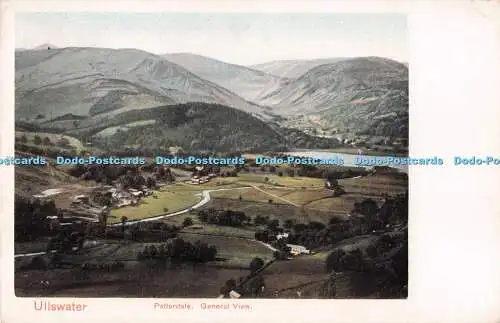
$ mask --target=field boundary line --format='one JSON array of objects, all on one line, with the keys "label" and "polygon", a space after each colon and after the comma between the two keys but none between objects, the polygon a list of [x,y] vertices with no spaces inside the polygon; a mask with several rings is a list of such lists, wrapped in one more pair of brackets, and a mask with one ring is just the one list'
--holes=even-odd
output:
[{"label": "field boundary line", "polygon": [[301,207],[301,205],[294,203],[281,197],[274,194],[268,192],[254,185],[252,185],[253,188],[262,192],[270,196],[288,203],[296,207]]}]

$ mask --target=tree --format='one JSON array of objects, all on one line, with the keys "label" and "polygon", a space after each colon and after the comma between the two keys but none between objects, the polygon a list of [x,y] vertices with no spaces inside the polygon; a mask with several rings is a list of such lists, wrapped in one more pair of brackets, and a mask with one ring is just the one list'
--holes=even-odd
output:
[{"label": "tree", "polygon": [[154,178],[152,177],[148,177],[146,180],[146,186],[151,189],[152,187],[153,189],[156,185],[156,182]]},{"label": "tree", "polygon": [[378,255],[378,251],[374,244],[370,244],[366,249],[366,254],[371,258],[376,258]]},{"label": "tree", "polygon": [[237,283],[235,279],[230,279],[226,281],[226,286],[229,291],[233,290],[237,287]]},{"label": "tree", "polygon": [[375,216],[378,212],[378,205],[373,199],[369,198],[362,201],[359,206],[359,210],[358,211],[362,214],[371,217]]},{"label": "tree", "polygon": [[122,184],[125,189],[131,187],[134,183],[134,178],[130,175],[123,175],[120,179],[120,183]]},{"label": "tree", "polygon": [[21,142],[23,143],[27,143],[28,141],[27,137],[25,137],[27,136],[23,134],[20,139]]},{"label": "tree", "polygon": [[286,229],[291,229],[294,224],[294,221],[290,219],[288,219],[284,221],[283,227]]},{"label": "tree", "polygon": [[48,263],[46,257],[40,256],[35,256],[32,260],[29,266],[34,269],[47,269],[48,267]]},{"label": "tree", "polygon": [[257,225],[263,225],[267,223],[267,221],[266,217],[265,217],[261,215],[257,215],[254,219],[254,223]]},{"label": "tree", "polygon": [[255,273],[256,272],[264,266],[265,262],[260,258],[256,257],[257,258],[252,259],[249,266],[251,273]]},{"label": "tree", "polygon": [[272,231],[276,230],[278,228],[279,224],[279,220],[278,219],[274,219],[268,222],[268,228]]},{"label": "tree", "polygon": [[193,221],[190,217],[186,217],[188,218],[185,218],[182,225],[183,227],[187,227],[193,225]]},{"label": "tree", "polygon": [[51,143],[50,139],[48,137],[44,137],[43,142],[42,140],[43,145],[50,145]]},{"label": "tree", "polygon": [[329,225],[334,225],[342,222],[342,219],[337,216],[333,217],[329,220]]},{"label": "tree", "polygon": [[256,231],[254,237],[255,235],[255,239],[259,241],[268,242],[269,240],[269,233],[266,229],[266,231]]},{"label": "tree", "polygon": [[327,272],[336,271],[341,271],[343,266],[343,261],[346,254],[342,249],[337,249],[329,254],[326,260],[326,268]]},{"label": "tree", "polygon": [[380,253],[384,253],[390,251],[395,245],[395,241],[393,237],[387,234],[384,234],[377,242],[377,248]]},{"label": "tree", "polygon": [[142,176],[140,175],[138,175],[134,177],[133,182],[133,186],[136,188],[140,188],[147,183],[146,179]]},{"label": "tree", "polygon": [[125,230],[125,225],[128,219],[126,216],[122,216],[121,219],[122,228],[122,232],[126,231]]},{"label": "tree", "polygon": [[325,298],[332,298],[336,296],[336,277],[337,276],[333,275],[329,277],[329,279],[324,283],[322,292]]},{"label": "tree", "polygon": [[245,284],[245,287],[243,293],[251,297],[258,297],[263,291],[265,286],[265,282],[263,277],[260,275],[257,276],[252,278]]},{"label": "tree", "polygon": [[39,145],[42,144],[42,140],[40,136],[36,135],[37,136],[34,136],[33,142],[35,145]]}]

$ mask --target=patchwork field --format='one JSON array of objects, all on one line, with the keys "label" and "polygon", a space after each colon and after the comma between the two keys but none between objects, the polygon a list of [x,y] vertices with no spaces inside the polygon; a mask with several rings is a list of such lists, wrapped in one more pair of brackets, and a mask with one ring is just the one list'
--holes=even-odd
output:
[{"label": "patchwork field", "polygon": [[[36,270],[23,271],[23,275],[16,275],[16,295],[56,296],[103,297],[114,297],[118,295],[134,297],[204,297],[213,298],[217,296],[220,288],[230,279],[238,279],[247,275],[250,261],[255,257],[260,257],[266,262],[272,259],[272,251],[258,242],[246,239],[229,236],[200,234],[184,232],[179,235],[184,240],[194,242],[198,240],[217,247],[218,252],[216,261],[205,264],[168,264],[159,267],[150,262],[136,262],[138,252],[151,243],[135,243],[122,241],[106,242],[78,254],[63,256],[64,262],[72,264],[75,268],[61,269],[56,269],[48,271]],[[94,263],[114,262],[120,261],[125,263],[125,269],[113,273],[103,271],[93,275],[85,275],[79,269],[80,265],[87,262]],[[33,257],[26,257],[16,261],[18,269],[29,262]],[[44,288],[39,284],[43,279],[51,282],[50,288]]]},{"label": "patchwork field", "polygon": [[218,257],[223,258],[223,261],[218,262],[218,265],[233,267],[233,266],[246,268],[254,257],[258,257],[266,261],[272,260],[273,256],[273,251],[256,241],[228,236],[214,236],[203,234],[183,233],[179,236],[188,241],[194,242],[199,240],[210,245],[216,246],[218,251]]},{"label": "patchwork field", "polygon": [[289,204],[283,204],[263,202],[244,201],[239,201],[238,199],[216,198],[205,205],[205,208],[226,209],[237,211],[243,211],[249,217],[254,218],[259,215],[269,216],[272,219],[277,219],[281,222],[289,219],[298,222],[306,223],[310,221],[315,221],[327,223],[333,216],[346,216],[344,212],[338,213],[330,210],[328,211],[297,207]]},{"label": "patchwork field", "polygon": [[[137,263],[127,263],[123,270],[110,273],[104,272],[88,277],[82,275],[79,269],[56,269],[48,271],[34,270],[15,276],[16,296],[21,297],[26,296],[33,297],[38,296],[67,297],[121,297],[197,298],[215,298],[219,293],[219,289],[230,279],[236,279],[248,275],[248,270],[215,267],[208,265],[177,265],[164,268]],[[51,283],[50,288],[44,288],[39,284],[43,279]]]},{"label": "patchwork field", "polygon": [[[260,174],[241,173],[238,177],[219,177],[207,183],[199,185],[183,182],[166,186],[156,193],[158,199],[151,196],[144,198],[138,206],[129,206],[113,210],[108,218],[108,223],[117,223],[121,221],[121,217],[126,216],[128,220],[134,220],[156,216],[167,213],[171,213],[191,207],[201,200],[201,191],[206,190],[216,190],[209,193],[213,199],[233,199],[240,204],[247,202],[268,203],[272,199],[272,203],[290,205],[294,207],[299,207],[315,200],[326,198],[332,193],[323,189],[323,180],[319,179],[302,177],[282,177],[275,175],[267,176]],[[240,189],[248,185],[249,189]],[[344,212],[343,208],[338,212]]]},{"label": "patchwork field", "polygon": [[359,178],[355,178],[339,180],[339,184],[344,186],[345,190],[350,193],[354,193],[380,196],[383,194],[403,194],[408,188],[408,179],[403,178],[399,175],[389,174],[383,174],[377,175],[367,176]]},{"label": "patchwork field", "polygon": [[277,291],[279,298],[288,297],[297,298],[297,291],[302,291],[306,286],[313,285],[317,287],[318,283],[320,284],[326,280],[329,276],[326,271],[324,260],[310,256],[302,256],[290,261],[276,261],[264,271],[262,275],[266,283],[267,293],[269,297],[275,297]]},{"label": "patchwork field", "polygon": [[[163,222],[181,227],[187,216],[193,220],[193,225],[181,229],[179,237],[191,242],[200,241],[217,247],[217,260],[206,264],[159,264],[151,261],[137,262],[137,255],[145,246],[153,244],[124,241],[100,241],[98,246],[73,255],[63,256],[68,269],[34,270],[20,270],[15,279],[17,296],[62,296],[97,297],[198,297],[215,298],[226,281],[248,275],[248,265],[256,256],[267,262],[273,259],[273,250],[254,240],[257,227],[253,224],[241,227],[233,227],[202,223],[198,218],[198,209],[184,214],[163,219]],[[280,176],[254,173],[240,173],[238,177],[220,177],[201,185],[182,182],[165,186],[155,193],[158,198],[147,197],[137,206],[131,206],[113,210],[109,218],[110,223],[120,222],[122,215],[133,220],[170,213],[189,208],[200,201],[204,190],[210,190],[211,200],[200,208],[209,209],[243,211],[248,217],[265,216],[279,220],[281,226],[287,219],[299,223],[320,222],[327,224],[332,217],[347,217],[354,204],[368,197],[380,202],[383,194],[402,194],[407,188],[407,180],[387,173],[338,181],[347,193],[334,198],[331,191],[324,188],[323,179]],[[300,256],[289,261],[276,261],[262,272],[266,287],[264,298],[322,298],[323,287],[329,276],[326,272],[325,259],[333,248],[342,248],[347,251],[356,247],[365,250],[377,237],[369,235],[347,239],[327,250],[319,250],[314,254]],[[124,262],[125,268],[114,272],[100,271],[89,275],[82,272],[79,268],[83,263],[108,263],[116,261]],[[337,279],[337,296],[349,298],[352,288],[351,274],[344,274]],[[16,253],[42,248],[41,244],[20,244],[16,246]],[[32,257],[16,259],[16,268],[28,264]],[[39,284],[44,280],[51,282],[50,288]],[[70,193],[92,189],[90,185]]]},{"label": "patchwork field", "polygon": [[[45,146],[51,147],[55,146],[61,148],[74,148],[78,153],[85,148],[81,141],[76,138],[70,136],[58,134],[50,133],[32,132],[28,132],[16,131],[15,135],[16,139],[25,136],[27,140],[26,144],[31,145],[38,147],[43,147],[45,144],[39,145],[41,144],[34,144],[33,142],[36,136],[40,137],[40,139],[48,138],[50,140],[50,144]],[[64,147],[57,145],[63,139],[67,140],[68,145]]]},{"label": "patchwork field", "polygon": [[178,191],[174,189],[169,189],[174,186],[163,188],[159,191],[155,192],[157,198],[150,196],[142,199],[139,205],[135,206],[129,206],[112,210],[111,214],[108,218],[108,223],[116,223],[120,222],[122,216],[126,216],[130,220],[141,219],[167,213],[172,213],[189,207],[195,204],[201,200],[201,196],[195,195],[197,191]]}]

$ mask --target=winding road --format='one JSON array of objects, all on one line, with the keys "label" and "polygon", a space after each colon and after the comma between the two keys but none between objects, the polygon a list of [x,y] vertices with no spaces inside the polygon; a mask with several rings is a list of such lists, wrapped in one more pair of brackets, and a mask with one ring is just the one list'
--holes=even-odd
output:
[{"label": "winding road", "polygon": [[[142,222],[147,222],[154,221],[169,217],[180,215],[201,207],[210,202],[211,198],[210,192],[234,190],[249,189],[253,187],[251,186],[244,186],[246,187],[230,188],[215,189],[209,190],[204,190],[197,194],[201,194],[202,198],[199,202],[189,207],[179,211],[171,213],[167,213],[152,217],[150,217],[138,220],[129,221],[125,222],[126,226]],[[42,252],[38,252],[19,254],[14,255],[15,258],[26,257],[41,255],[46,254],[46,250]],[[256,240],[255,241],[260,243],[272,250],[276,252],[276,249],[266,244]],[[122,223],[120,223],[107,225],[111,227],[122,226]],[[56,252],[54,250],[50,252]]]},{"label": "winding road", "polygon": [[[197,203],[189,207],[179,211],[171,213],[167,213],[152,217],[150,217],[138,220],[127,221],[125,224],[126,226],[142,222],[156,221],[157,220],[182,214],[186,213],[190,211],[198,208],[208,203],[211,199],[210,193],[212,192],[221,191],[236,190],[253,188],[250,186],[244,186],[246,187],[230,188],[222,189],[204,190],[200,193],[197,193],[202,195],[202,199]],[[123,225],[120,223],[113,224],[108,225],[112,227]]]},{"label": "winding road", "polygon": [[[233,190],[252,189],[256,189],[277,199],[281,200],[297,207],[301,206],[278,196],[265,191],[254,185],[249,186],[240,187],[234,188],[225,188],[208,190],[204,190],[196,194],[201,194],[202,198],[199,202],[189,207],[182,210],[171,213],[167,213],[152,217],[144,218],[139,220],[135,220],[124,222],[126,226],[142,222],[147,222],[154,221],[169,217],[180,215],[201,207],[210,202],[211,198],[210,192],[225,191]],[[38,252],[19,254],[14,255],[15,258],[26,257],[41,255],[46,254],[46,250],[42,252]],[[276,249],[270,245],[258,240],[252,239],[247,239],[259,243],[271,250],[276,252]],[[117,223],[113,224],[107,225],[111,227],[121,226],[123,223]],[[353,177],[353,179],[361,178],[363,176],[356,176],[358,177]],[[54,250],[50,252],[56,252]]]}]

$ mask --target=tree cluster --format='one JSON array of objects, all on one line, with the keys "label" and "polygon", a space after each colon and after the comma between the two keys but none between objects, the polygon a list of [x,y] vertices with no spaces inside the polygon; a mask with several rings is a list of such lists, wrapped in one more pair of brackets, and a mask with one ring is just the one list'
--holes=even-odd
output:
[{"label": "tree cluster", "polygon": [[38,237],[51,235],[51,229],[48,221],[47,220],[47,216],[55,216],[60,215],[60,211],[56,207],[54,200],[43,201],[37,200],[32,201],[19,197],[15,197],[15,207],[14,211],[15,219],[15,241],[29,241]]},{"label": "tree cluster", "polygon": [[177,237],[177,234],[180,228],[174,225],[169,225],[159,221],[153,221],[149,222],[142,222],[129,225],[125,231],[125,226],[105,228],[105,237],[108,239],[122,239],[126,238],[135,241],[145,242],[162,241],[162,242]]},{"label": "tree cluster", "polygon": [[189,262],[202,263],[215,260],[217,253],[217,248],[209,245],[200,241],[196,241],[195,243],[191,243],[180,238],[177,238],[172,241],[166,243],[159,246],[151,245],[146,246],[143,250],[138,253],[137,257],[138,261],[151,259],[160,260],[165,260],[169,259],[184,262]]},{"label": "tree cluster", "polygon": [[241,295],[241,298],[256,298],[261,296],[264,292],[265,282],[263,276],[259,275],[259,271],[265,266],[265,262],[260,258],[256,257],[251,261],[249,265],[250,273],[245,277],[239,277],[238,282],[234,279],[230,279],[226,281],[225,285],[220,288],[220,294],[224,296],[224,298],[230,298],[230,292],[234,291]]},{"label": "tree cluster", "polygon": [[200,210],[198,213],[198,217],[200,221],[206,223],[211,224],[215,224],[225,226],[232,226],[237,227],[242,226],[250,221],[249,217],[245,215],[245,213],[240,211],[224,210],[206,209],[208,210]]},{"label": "tree cluster", "polygon": [[[370,233],[374,230],[380,230],[384,228],[389,224],[391,225],[407,223],[408,213],[408,199],[407,194],[390,198],[386,198],[385,202],[379,208],[376,202],[371,199],[366,199],[354,205],[354,209],[350,212],[352,216],[347,220],[342,220],[337,217],[333,217],[330,222],[326,225],[322,223],[313,221],[307,224],[303,223],[295,223],[292,221],[286,221],[282,226],[290,231],[288,238],[279,239],[288,243],[302,245],[310,249],[331,245],[345,239],[358,235],[366,234]],[[258,230],[255,234],[255,239],[268,243],[271,243],[276,240],[276,234],[283,231],[281,228],[268,225],[266,229],[262,230]],[[256,224],[267,224],[271,222],[268,217],[259,216],[254,219]]]},{"label": "tree cluster", "polygon": [[347,252],[341,249],[337,249],[330,253],[325,262],[327,272],[347,273],[351,276],[353,293],[357,296],[364,297],[376,292],[380,297],[397,298],[407,296],[408,270],[408,243],[407,234],[397,236],[385,235],[380,238],[363,251],[359,248]]}]

